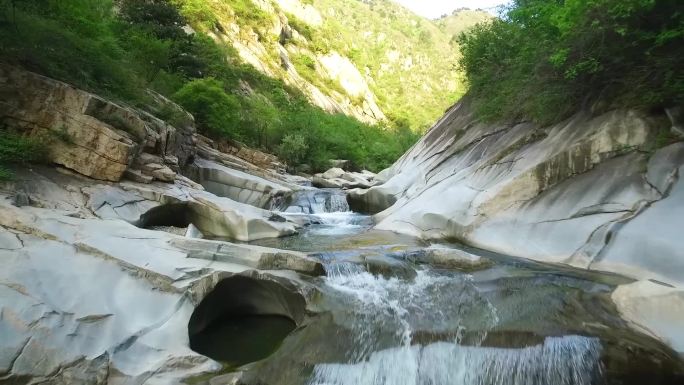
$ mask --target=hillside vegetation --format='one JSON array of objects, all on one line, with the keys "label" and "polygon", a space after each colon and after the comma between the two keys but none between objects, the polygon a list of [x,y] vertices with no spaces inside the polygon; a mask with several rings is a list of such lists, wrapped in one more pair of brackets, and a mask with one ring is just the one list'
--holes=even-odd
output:
[{"label": "hillside vegetation", "polygon": [[481,10],[473,10],[466,8],[461,8],[456,10],[455,10],[450,14],[446,14],[435,21],[435,24],[444,32],[454,39],[456,39],[462,32],[466,32],[471,28],[478,24],[490,21],[494,19],[493,15]]},{"label": "hillside vegetation", "polygon": [[[322,23],[314,27],[273,3],[244,0],[124,0],[22,1],[0,0],[0,60],[64,81],[132,106],[145,109],[173,124],[173,113],[151,109],[147,89],[154,90],[176,101],[192,113],[201,132],[216,138],[229,138],[279,154],[292,165],[307,164],[316,169],[326,168],[328,159],[349,159],[360,166],[375,170],[388,166],[417,139],[417,128],[424,127],[463,91],[457,87],[457,75],[451,68],[456,57],[447,51],[448,39],[432,24],[386,2],[377,5],[353,2],[347,8],[341,3],[313,3],[328,10],[340,9],[338,16],[321,15]],[[313,95],[362,105],[365,110],[376,97],[372,92],[380,92],[379,105],[389,105],[387,116],[363,122],[343,109],[336,110],[320,106],[308,91],[312,83],[321,93]],[[332,58],[344,64],[348,53],[371,89],[364,96],[350,93],[344,77],[332,78],[321,63]],[[268,68],[269,64],[245,60],[245,48],[268,47],[264,55],[287,51],[287,59],[278,54],[276,69]],[[374,26],[368,29],[376,38],[363,38],[363,33],[353,34],[353,24],[340,26],[344,8],[360,20],[373,20]],[[387,20],[394,20],[404,30],[383,35],[380,28],[383,23],[362,12],[374,12],[373,7],[389,10]],[[447,66],[439,69],[443,77],[433,77],[425,71],[436,64]],[[397,48],[398,59],[393,62],[384,49]],[[439,45],[412,46],[433,38]],[[304,75],[284,76],[296,72],[297,66]],[[402,56],[413,50],[414,56]],[[391,72],[403,67],[405,72]]]},{"label": "hillside vegetation", "polygon": [[[323,50],[334,50],[350,58],[353,63],[367,75],[371,89],[378,99],[378,104],[388,118],[395,123],[409,125],[412,130],[422,132],[441,116],[446,108],[452,104],[466,91],[462,77],[454,67],[459,57],[458,48],[450,34],[437,27],[434,23],[418,16],[388,0],[351,1],[347,0],[314,0],[313,5],[322,11],[324,21],[321,27],[314,30],[313,38]],[[475,24],[469,19],[463,29]],[[474,14],[483,15],[481,11],[470,11]]]},{"label": "hillside vegetation", "polygon": [[597,111],[618,107],[658,109],[681,105],[684,101],[684,10],[680,0],[564,0],[514,0],[504,18],[476,26],[472,34],[462,34],[459,39],[463,55],[460,66],[467,74],[471,93],[480,116],[489,120],[506,120],[529,119],[543,123],[555,122],[584,107]]}]

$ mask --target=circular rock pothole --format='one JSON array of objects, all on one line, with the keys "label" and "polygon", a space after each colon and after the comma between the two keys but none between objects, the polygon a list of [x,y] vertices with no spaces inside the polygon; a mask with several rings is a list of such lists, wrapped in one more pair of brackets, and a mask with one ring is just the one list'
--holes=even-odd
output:
[{"label": "circular rock pothole", "polygon": [[200,303],[192,314],[188,326],[191,350],[234,367],[266,358],[278,348],[285,337],[301,323],[305,309],[305,299],[298,293],[273,279],[236,275],[222,280],[216,286]]}]

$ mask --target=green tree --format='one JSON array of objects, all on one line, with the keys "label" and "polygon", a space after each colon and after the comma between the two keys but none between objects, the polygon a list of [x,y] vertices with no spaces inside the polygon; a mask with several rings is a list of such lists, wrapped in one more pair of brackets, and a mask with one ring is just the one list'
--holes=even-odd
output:
[{"label": "green tree", "polygon": [[192,80],[184,85],[173,97],[179,104],[193,115],[200,130],[212,136],[219,137],[223,136],[235,139],[241,139],[237,129],[240,119],[239,113],[240,109],[240,104],[238,100],[234,95],[230,95],[226,93],[222,82],[213,78],[205,78]]},{"label": "green tree", "polygon": [[557,121],[586,106],[660,108],[684,102],[684,74],[681,59],[684,55],[684,13],[679,0],[515,0],[502,19],[477,26],[471,33],[461,34],[459,39],[463,54],[460,65],[467,75],[473,101],[480,116],[486,119],[530,119],[545,123]]},{"label": "green tree", "polygon": [[301,163],[305,158],[308,147],[305,137],[299,133],[289,133],[283,138],[281,143],[278,147],[278,156],[283,160],[290,165],[296,165]]}]

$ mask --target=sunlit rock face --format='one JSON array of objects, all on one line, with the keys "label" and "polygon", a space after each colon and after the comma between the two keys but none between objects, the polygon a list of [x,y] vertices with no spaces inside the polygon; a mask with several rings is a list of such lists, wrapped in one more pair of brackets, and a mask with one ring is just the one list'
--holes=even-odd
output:
[{"label": "sunlit rock face", "polygon": [[[0,382],[78,384],[133,383],[168,384],[181,383],[184,378],[219,369],[219,364],[191,349],[188,325],[195,309],[226,278],[242,282],[244,298],[259,311],[246,312],[249,316],[259,315],[264,311],[286,317],[285,322],[278,322],[283,333],[289,332],[288,325],[301,321],[303,302],[292,283],[285,287],[273,275],[293,273],[272,271],[286,269],[303,273],[322,274],[322,265],[303,254],[248,245],[192,238],[138,228],[122,220],[98,218],[83,206],[88,199],[80,193],[79,178],[54,177],[60,182],[71,181],[64,189],[53,183],[34,203],[43,207],[15,207],[8,196],[0,195],[0,257],[3,267],[0,271]],[[259,301],[258,294],[279,296],[274,301]],[[276,312],[279,306],[292,312]],[[271,270],[268,275],[254,269]],[[164,224],[183,225],[182,221]],[[163,220],[162,215],[148,219]]]},{"label": "sunlit rock face", "polygon": [[119,181],[127,170],[132,171],[131,166],[137,170],[128,175],[142,179],[149,178],[148,183],[153,179],[169,182],[175,178],[175,171],[195,155],[193,136],[195,132],[193,117],[159,94],[151,94],[150,109],[165,108],[178,111],[179,119],[177,128],[143,111],[120,105],[62,82],[3,64],[0,68],[0,86],[3,90],[0,100],[0,120],[3,125],[42,140],[48,145],[48,157],[50,161],[95,179],[110,181]]},{"label": "sunlit rock face", "polygon": [[[486,249],[520,257],[618,273],[642,280],[651,280],[678,288],[684,287],[684,238],[679,233],[684,226],[684,185],[679,177],[684,169],[684,143],[663,144],[656,138],[671,129],[673,124],[666,115],[629,110],[616,110],[601,114],[581,112],[558,124],[542,127],[529,123],[505,124],[484,124],[476,119],[466,98],[448,110],[444,117],[409,151],[391,167],[377,176],[385,182],[365,190],[353,190],[349,196],[350,205],[375,213],[376,227],[432,239],[447,238]],[[669,295],[669,304],[681,303],[681,296]]]},{"label": "sunlit rock face", "polygon": [[[684,162],[684,144],[678,143],[657,149],[655,139],[661,129],[669,129],[665,116],[655,116],[627,110],[613,111],[597,116],[581,113],[553,126],[541,127],[528,123],[505,125],[482,124],[474,117],[466,100],[457,104],[406,154],[381,176],[387,177],[385,183],[367,190],[355,191],[352,199],[362,202],[373,211],[382,211],[375,215],[378,228],[395,230],[428,238],[451,238],[488,249],[522,257],[614,271],[641,278],[653,278],[673,284],[683,284],[684,270],[683,239],[667,233],[667,228],[677,228],[682,222],[674,207],[682,198],[677,177],[678,170]],[[646,222],[665,229],[657,234],[647,230]]]},{"label": "sunlit rock face", "polygon": [[239,170],[233,169],[218,163],[212,161],[201,159],[197,159],[189,168],[189,173],[197,182],[201,183],[206,190],[216,195],[229,198],[236,201],[258,207],[268,207],[272,201],[289,194],[293,191],[279,184],[265,179]]}]

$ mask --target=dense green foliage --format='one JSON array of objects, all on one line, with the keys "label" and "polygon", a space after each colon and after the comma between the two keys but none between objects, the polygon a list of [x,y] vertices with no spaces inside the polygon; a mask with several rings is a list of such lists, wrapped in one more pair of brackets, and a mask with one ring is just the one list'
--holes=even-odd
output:
[{"label": "dense green foliage", "polygon": [[[339,105],[350,106],[346,111],[365,107],[366,95],[353,92],[354,86],[345,90],[337,76],[329,73],[330,62],[347,58],[352,62],[372,92],[376,103],[388,119],[387,124],[393,127],[408,125],[414,132],[422,132],[443,114],[444,110],[466,91],[460,72],[453,70],[458,57],[458,47],[453,38],[453,28],[464,28],[491,16],[482,11],[470,11],[453,20],[449,19],[444,28],[407,10],[391,0],[318,0],[298,1],[308,6],[304,12],[297,2],[256,2],[249,7],[252,13],[262,15],[258,19],[241,16],[246,6],[243,0],[174,0],[195,29],[215,33],[226,41],[238,43],[251,59],[260,63],[268,72],[311,96],[311,85]],[[283,52],[287,52],[289,60],[301,79],[293,76],[287,65],[282,62]],[[278,35],[285,20],[296,36]],[[347,65],[340,61],[339,67]]]},{"label": "dense green foliage", "polygon": [[[176,101],[194,115],[200,131],[215,138],[229,138],[285,155],[293,165],[307,163],[315,169],[326,168],[328,159],[349,159],[360,166],[375,170],[388,166],[416,139],[415,135],[403,129],[391,129],[366,125],[344,115],[327,113],[311,104],[301,92],[259,72],[249,65],[241,63],[232,47],[218,44],[202,31],[188,34],[182,28],[189,23],[209,29],[217,28],[217,17],[223,16],[203,0],[124,0],[117,2],[118,12],[109,0],[0,0],[0,60],[29,69],[140,108],[146,108],[149,102],[146,89],[151,88]],[[257,25],[268,17],[248,0],[233,0],[216,4],[220,10]],[[304,66],[311,66],[304,58]]]},{"label": "dense green foliage", "polygon": [[684,11],[680,0],[515,0],[504,17],[491,23],[479,25],[472,33],[460,35],[463,57],[460,63],[467,75],[478,112],[486,119],[530,119],[545,123],[557,121],[585,106],[600,110],[623,106],[647,108],[666,107],[684,102]]},{"label": "dense green foliage", "polygon": [[459,73],[453,70],[453,64],[458,58],[458,47],[451,41],[452,36],[443,31],[430,21],[416,15],[391,0],[313,0],[314,6],[323,13],[323,25],[309,30],[307,36],[317,53],[325,54],[333,50],[349,58],[362,73],[366,73],[373,80],[368,83],[376,96],[378,104],[392,123],[406,125],[416,132],[422,132],[430,126],[443,114],[444,110],[456,101],[467,90]]}]

